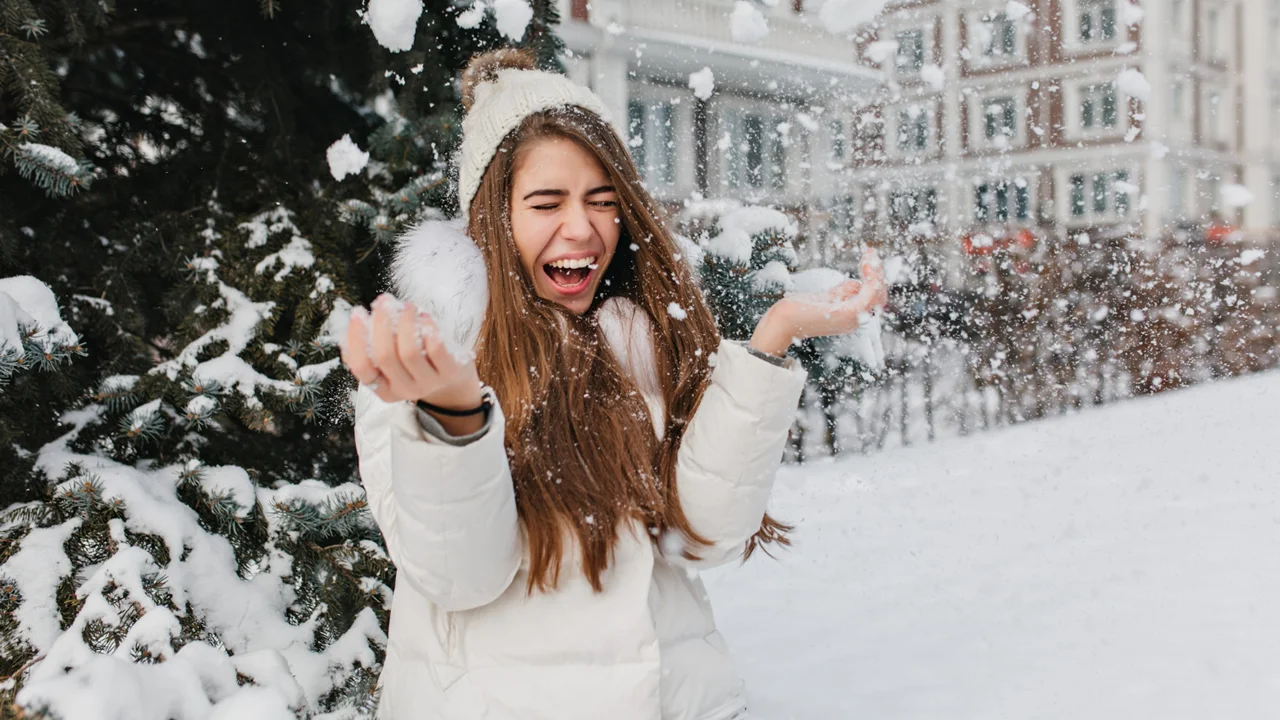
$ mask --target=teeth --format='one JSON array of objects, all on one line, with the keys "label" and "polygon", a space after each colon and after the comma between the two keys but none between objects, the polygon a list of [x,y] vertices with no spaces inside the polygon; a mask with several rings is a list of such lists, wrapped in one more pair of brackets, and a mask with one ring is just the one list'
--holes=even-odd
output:
[{"label": "teeth", "polygon": [[548,264],[554,268],[568,269],[573,269],[594,266],[596,262],[596,256],[576,259],[563,259],[554,261]]}]

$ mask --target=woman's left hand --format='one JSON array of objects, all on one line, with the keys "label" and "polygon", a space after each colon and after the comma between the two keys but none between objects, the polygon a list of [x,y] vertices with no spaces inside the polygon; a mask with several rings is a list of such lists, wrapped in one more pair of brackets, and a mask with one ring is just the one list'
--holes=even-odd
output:
[{"label": "woman's left hand", "polygon": [[792,343],[808,338],[846,334],[855,331],[863,321],[863,316],[887,304],[888,297],[883,268],[874,249],[867,249],[861,265],[862,280],[849,280],[823,293],[786,296],[773,305],[757,326],[750,342],[751,346],[759,351],[781,356]]}]

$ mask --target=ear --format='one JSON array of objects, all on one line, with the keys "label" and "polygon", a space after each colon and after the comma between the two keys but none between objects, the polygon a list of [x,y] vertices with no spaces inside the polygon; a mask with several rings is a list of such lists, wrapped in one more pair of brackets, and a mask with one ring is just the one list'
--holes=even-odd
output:
[{"label": "ear", "polygon": [[460,223],[431,220],[414,225],[398,239],[390,269],[392,291],[397,297],[410,302],[432,315],[447,340],[453,343],[456,350],[474,350],[488,302],[487,274],[481,250],[464,232]]}]

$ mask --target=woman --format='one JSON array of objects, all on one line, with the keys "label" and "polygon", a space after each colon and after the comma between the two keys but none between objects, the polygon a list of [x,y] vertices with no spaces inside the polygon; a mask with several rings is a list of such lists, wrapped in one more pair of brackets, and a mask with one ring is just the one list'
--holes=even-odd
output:
[{"label": "woman", "polygon": [[353,313],[342,357],[362,386],[356,397],[356,434],[363,484],[398,574],[379,710],[383,717],[720,720],[745,716],[745,699],[695,571],[742,558],[758,543],[783,542],[786,528],[764,513],[805,376],[784,354],[795,339],[848,332],[887,295],[878,266],[864,266],[864,283],[849,281],[821,298],[783,298],[765,315],[746,346],[722,340],[670,233],[595,94],[559,75],[538,71],[524,53],[500,51],[475,58],[465,74],[459,193],[468,239],[440,222],[417,227],[399,246],[393,270],[401,302],[387,296]]}]

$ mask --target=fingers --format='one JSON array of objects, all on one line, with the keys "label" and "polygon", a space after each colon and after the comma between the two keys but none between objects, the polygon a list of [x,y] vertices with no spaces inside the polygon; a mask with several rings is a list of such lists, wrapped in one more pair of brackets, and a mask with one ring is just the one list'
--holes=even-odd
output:
[{"label": "fingers", "polygon": [[457,372],[460,362],[446,346],[443,334],[439,329],[434,319],[428,313],[420,312],[417,319],[421,331],[421,346],[433,368],[441,377],[451,377]]},{"label": "fingers", "polygon": [[868,310],[877,306],[881,306],[887,303],[888,297],[883,264],[874,248],[868,248],[864,255],[861,265],[862,277],[864,281],[864,286],[871,291],[868,298]]},{"label": "fingers", "polygon": [[388,295],[382,295],[374,302],[372,356],[377,368],[388,381],[392,395],[399,398],[407,398],[413,394],[412,389],[415,385],[414,378],[401,361],[396,332],[399,304]]},{"label": "fingers", "polygon": [[371,358],[368,338],[370,318],[364,307],[357,307],[352,311],[348,325],[346,339],[341,348],[342,359],[356,379],[362,384],[371,385],[375,383],[379,375],[378,371]]},{"label": "fingers", "polygon": [[421,320],[425,313],[419,313],[412,304],[406,302],[398,314],[396,338],[398,356],[402,365],[413,379],[414,384],[413,389],[415,397],[421,394],[424,388],[437,384],[437,370],[424,348],[425,330]]}]

